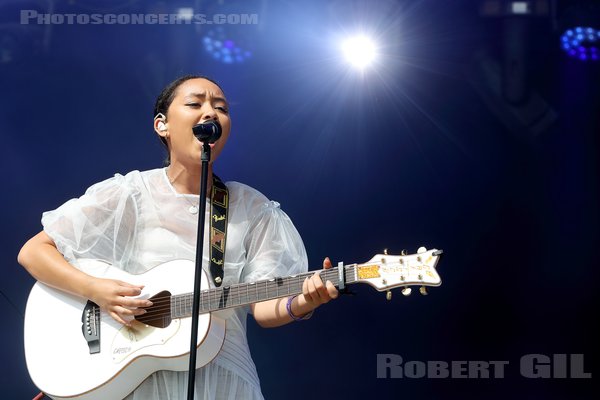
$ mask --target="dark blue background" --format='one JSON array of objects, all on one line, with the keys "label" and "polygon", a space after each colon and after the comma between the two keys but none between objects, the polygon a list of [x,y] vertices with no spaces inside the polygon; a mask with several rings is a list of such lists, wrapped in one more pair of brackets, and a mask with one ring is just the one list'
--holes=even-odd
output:
[{"label": "dark blue background", "polygon": [[[199,12],[259,13],[259,26],[225,26],[234,39],[244,37],[254,54],[245,64],[225,65],[210,58],[202,48],[201,38],[209,26],[145,25],[18,25],[19,9],[44,9],[34,2],[0,2],[3,44],[13,59],[0,64],[2,155],[2,272],[0,306],[2,321],[0,397],[29,398],[38,393],[28,377],[23,351],[22,315],[33,279],[15,261],[20,246],[41,229],[40,214],[82,194],[87,187],[116,173],[160,167],[164,155],[152,129],[152,106],[163,85],[186,73],[203,73],[220,81],[230,102],[233,128],[229,144],[215,166],[222,178],[247,183],[282,204],[304,238],[312,269],[318,269],[324,256],[349,263],[364,262],[383,249],[414,252],[421,245],[446,251],[438,269],[445,283],[425,297],[414,294],[406,299],[396,290],[391,302],[367,286],[357,285],[357,296],[345,297],[319,309],[312,320],[269,331],[250,321],[248,334],[265,397],[272,399],[399,397],[408,398],[588,398],[594,380],[522,378],[517,371],[520,357],[526,354],[584,353],[587,372],[597,372],[598,266],[598,157],[600,64],[568,59],[559,48],[561,28],[575,21],[560,1],[556,26],[542,17],[531,24],[527,88],[541,97],[557,116],[538,135],[521,126],[508,126],[511,113],[506,106],[491,112],[473,78],[482,55],[498,64],[502,61],[500,19],[479,17],[477,1],[318,2],[250,1],[237,5],[203,4]],[[378,353],[395,353],[407,360],[509,360],[505,379],[376,379]],[[349,69],[339,58],[336,38],[361,26],[374,32],[383,46],[378,66],[362,74]],[[170,12],[187,2],[87,1],[55,2],[55,12]]]}]

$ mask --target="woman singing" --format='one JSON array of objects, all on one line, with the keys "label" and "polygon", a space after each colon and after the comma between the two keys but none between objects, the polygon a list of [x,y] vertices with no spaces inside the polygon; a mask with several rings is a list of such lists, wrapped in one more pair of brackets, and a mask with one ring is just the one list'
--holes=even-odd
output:
[{"label": "woman singing", "polygon": [[[199,202],[211,199],[199,199],[201,167],[201,144],[191,130],[197,124],[215,120],[222,126],[222,137],[213,144],[207,186],[210,194],[213,183],[213,160],[217,160],[230,135],[231,125],[227,101],[221,88],[212,80],[199,76],[185,76],[169,84],[160,94],[154,108],[154,129],[168,149],[168,167],[119,175],[90,186],[83,196],[68,201],[55,210],[44,213],[42,217],[43,230],[24,245],[17,259],[35,279],[61,290],[91,300],[121,324],[130,324],[134,317],[142,315],[153,302],[139,297],[143,289],[139,283],[92,277],[76,267],[78,259],[96,259],[105,261],[133,275],[142,274],[161,264],[174,259],[195,260]],[[228,219],[223,281],[223,286],[303,273],[307,270],[307,258],[301,238],[287,215],[273,202],[253,188],[237,182],[227,182],[226,186],[229,194]],[[196,372],[196,399],[262,399],[258,375],[250,354],[246,338],[246,316],[250,312],[261,327],[275,327],[309,317],[316,308],[339,295],[331,281],[323,282],[317,272],[303,282],[301,295],[265,301],[237,308],[227,320],[225,342],[217,357]],[[185,399],[187,388],[187,371],[157,371],[143,381],[126,399]],[[208,266],[209,229],[204,229],[207,233],[204,243],[204,269]],[[324,259],[324,268],[331,267],[330,260]],[[211,219],[207,216],[207,228]]]}]

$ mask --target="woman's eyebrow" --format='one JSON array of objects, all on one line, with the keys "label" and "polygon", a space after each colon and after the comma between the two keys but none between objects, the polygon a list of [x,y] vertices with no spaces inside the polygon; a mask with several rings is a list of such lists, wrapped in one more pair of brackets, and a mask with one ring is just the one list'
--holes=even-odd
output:
[{"label": "woman's eyebrow", "polygon": [[[202,99],[206,98],[206,93],[202,92],[203,93],[191,93],[186,96],[187,97],[194,97]],[[228,104],[226,99],[222,97],[218,96],[213,96],[211,97],[213,101],[221,101],[227,104]]]}]

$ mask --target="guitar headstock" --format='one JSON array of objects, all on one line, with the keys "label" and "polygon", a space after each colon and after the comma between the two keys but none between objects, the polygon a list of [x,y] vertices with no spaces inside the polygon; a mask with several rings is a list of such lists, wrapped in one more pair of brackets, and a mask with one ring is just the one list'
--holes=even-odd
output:
[{"label": "guitar headstock", "polygon": [[369,261],[363,264],[358,264],[356,267],[357,282],[362,282],[367,283],[379,291],[388,291],[388,299],[392,298],[390,289],[398,287],[403,287],[402,293],[408,296],[411,292],[410,286],[420,285],[420,293],[424,295],[427,294],[426,286],[441,286],[441,279],[435,268],[443,251],[435,249],[428,250],[421,246],[416,254],[401,255],[378,254]]}]

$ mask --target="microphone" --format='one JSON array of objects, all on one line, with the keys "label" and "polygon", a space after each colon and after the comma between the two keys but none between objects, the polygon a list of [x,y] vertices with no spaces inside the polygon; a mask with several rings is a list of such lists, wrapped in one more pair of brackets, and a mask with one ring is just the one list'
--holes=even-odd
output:
[{"label": "microphone", "polygon": [[221,136],[222,132],[222,128],[218,121],[214,120],[212,120],[202,123],[196,125],[192,128],[194,136],[200,141],[206,143],[213,143],[217,141]]}]

